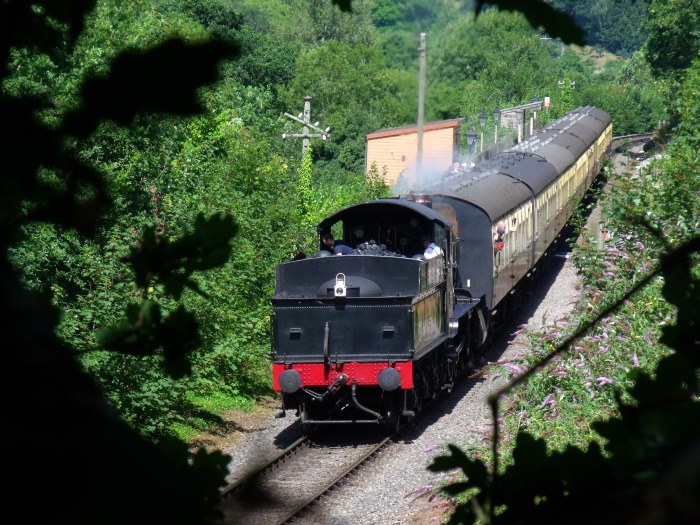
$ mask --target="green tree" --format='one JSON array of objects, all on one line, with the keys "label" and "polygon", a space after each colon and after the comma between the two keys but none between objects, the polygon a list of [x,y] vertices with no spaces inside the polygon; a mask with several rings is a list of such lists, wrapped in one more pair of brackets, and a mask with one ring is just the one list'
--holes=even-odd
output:
[{"label": "green tree", "polygon": [[[65,82],[73,98],[58,109],[50,94],[62,92],[37,77],[32,81],[14,68],[22,55],[30,58],[31,71],[48,77],[55,69],[50,64],[66,63],[83,31],[87,14],[95,2],[8,2],[0,7],[0,50],[3,65],[0,116],[14,134],[1,144],[3,181],[0,288],[3,305],[2,329],[8,366],[21,380],[3,383],[4,397],[13,399],[2,422],[2,445],[13,452],[4,469],[13,481],[1,501],[27,522],[94,523],[96,515],[104,523],[214,523],[219,487],[223,484],[227,460],[222,454],[201,452],[191,459],[184,443],[163,441],[159,447],[141,437],[120,418],[76,360],[76,349],[55,337],[58,313],[44,297],[26,289],[8,258],[8,252],[23,236],[22,226],[41,222],[84,235],[94,234],[109,203],[109,189],[101,173],[83,159],[78,145],[107,120],[127,127],[138,113],[149,111],[186,114],[201,110],[196,97],[196,87],[215,80],[217,64],[236,50],[216,42],[188,44],[170,39],[146,52],[127,51],[107,59],[109,75]],[[142,288],[154,278],[163,285],[166,294],[176,299],[185,287],[196,287],[189,277],[224,261],[235,226],[229,218],[201,218],[191,233],[168,246],[144,241],[134,271]],[[166,371],[177,377],[187,370],[186,354],[197,335],[192,316],[182,308],[165,313],[150,300],[128,311],[128,329],[113,332],[108,342],[113,351],[159,357]],[[29,495],[46,463],[38,452],[45,442],[48,429],[53,447],[62,452],[51,459],[58,472],[71,472],[71,483],[56,483],[39,506],[32,504]],[[189,71],[185,79],[177,73],[184,64]]]},{"label": "green tree", "polygon": [[602,48],[611,53],[626,56],[630,56],[643,45],[647,37],[644,27],[647,18],[648,0],[555,0],[552,4],[556,7],[573,16],[578,24],[586,33],[586,43],[596,48]]},{"label": "green tree", "polygon": [[616,135],[621,135],[654,131],[660,122],[666,118],[667,112],[662,92],[658,81],[652,77],[650,68],[641,53],[637,51],[630,60],[611,61],[596,74],[592,74],[584,78],[578,88],[582,99],[595,106],[606,109],[612,116]]},{"label": "green tree", "polygon": [[312,96],[313,119],[331,127],[331,141],[316,140],[312,143],[316,157],[315,167],[317,171],[323,170],[335,184],[364,173],[364,137],[370,132],[398,124],[397,114],[400,102],[395,95],[396,91],[386,70],[384,60],[378,48],[359,45],[351,47],[344,43],[333,40],[320,46],[307,50],[299,56],[296,67],[298,73],[285,94],[288,107],[297,107],[304,96]]},{"label": "green tree", "polygon": [[696,57],[700,51],[700,2],[696,0],[651,0],[649,8],[649,18],[646,26],[649,32],[649,37],[644,46],[644,53],[655,75],[661,77],[669,77],[678,80]]},{"label": "green tree", "polygon": [[471,15],[460,18],[447,27],[436,43],[430,48],[429,89],[427,95],[430,118],[452,118],[456,115],[478,115],[484,107],[490,112],[495,106],[506,107],[529,101],[534,95],[545,96],[547,85],[556,85],[556,64],[538,35],[529,25],[521,13],[500,12],[490,8],[476,19]]}]

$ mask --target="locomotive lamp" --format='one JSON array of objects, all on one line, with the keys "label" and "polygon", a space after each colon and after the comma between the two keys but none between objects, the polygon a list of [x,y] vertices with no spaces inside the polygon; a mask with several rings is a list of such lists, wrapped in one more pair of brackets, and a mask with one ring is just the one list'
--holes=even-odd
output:
[{"label": "locomotive lamp", "polygon": [[481,128],[480,152],[483,151],[483,143],[484,129],[488,118],[486,112],[482,108],[482,112],[478,118],[479,124]]},{"label": "locomotive lamp", "polygon": [[346,287],[345,276],[343,273],[338,273],[336,276],[336,282],[334,292],[336,297],[346,297],[347,289]]},{"label": "locomotive lamp", "polygon": [[466,135],[467,141],[467,143],[469,147],[469,153],[474,155],[475,151],[475,145],[477,136],[474,130],[473,126],[470,126],[469,130]]}]

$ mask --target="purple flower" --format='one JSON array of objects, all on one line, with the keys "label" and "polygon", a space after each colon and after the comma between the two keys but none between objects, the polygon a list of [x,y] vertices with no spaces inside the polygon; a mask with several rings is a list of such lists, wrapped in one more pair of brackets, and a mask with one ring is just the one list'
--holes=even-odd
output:
[{"label": "purple flower", "polygon": [[523,373],[523,369],[511,363],[506,363],[502,365],[505,369],[511,372],[516,375],[520,375]]},{"label": "purple flower", "polygon": [[633,356],[633,363],[635,367],[639,367],[640,366],[639,363],[638,358],[636,353],[634,353]]},{"label": "purple flower", "polygon": [[562,378],[566,376],[567,374],[566,370],[559,366],[557,366],[550,371],[550,374],[561,379]]},{"label": "purple flower", "polygon": [[641,242],[637,242],[636,245],[640,251],[644,251],[645,249],[645,247],[643,243]]},{"label": "purple flower", "polygon": [[596,379],[598,386],[603,386],[607,384],[611,384],[613,382],[609,378],[601,376]]},{"label": "purple flower", "polygon": [[551,393],[546,396],[546,397],[542,403],[539,408],[543,409],[548,405],[553,409],[555,409],[556,404]]}]

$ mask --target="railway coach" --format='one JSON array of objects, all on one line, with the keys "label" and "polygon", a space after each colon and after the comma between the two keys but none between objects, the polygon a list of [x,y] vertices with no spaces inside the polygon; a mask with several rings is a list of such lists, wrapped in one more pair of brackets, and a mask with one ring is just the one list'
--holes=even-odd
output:
[{"label": "railway coach", "polygon": [[[566,222],[600,170],[612,140],[612,123],[608,113],[591,106],[575,109],[520,144],[467,171],[451,171],[436,185],[398,197],[371,201],[344,208],[318,224],[319,252],[314,256],[282,263],[276,269],[271,324],[273,388],[281,393],[283,410],[296,410],[306,432],[322,424],[364,423],[385,425],[395,432],[403,420],[412,418],[431,397],[451,389],[456,378],[484,348],[494,328],[516,309],[521,289],[536,285],[535,277],[552,258]],[[342,257],[330,254],[320,238],[327,231],[344,240],[355,251]],[[428,237],[442,250],[438,256],[426,260],[420,240]]]}]

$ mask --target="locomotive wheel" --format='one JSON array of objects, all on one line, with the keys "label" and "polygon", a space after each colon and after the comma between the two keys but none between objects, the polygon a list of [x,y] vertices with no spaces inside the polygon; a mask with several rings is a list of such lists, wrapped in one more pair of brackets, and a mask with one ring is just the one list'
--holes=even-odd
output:
[{"label": "locomotive wheel", "polygon": [[302,402],[300,407],[301,411],[302,430],[303,434],[307,436],[311,434],[317,427],[315,424],[303,422],[309,420],[309,413],[307,405],[307,402]]},{"label": "locomotive wheel", "polygon": [[413,409],[416,413],[420,413],[422,409],[422,392],[418,388],[414,388],[412,392],[412,399]]},{"label": "locomotive wheel", "polygon": [[384,424],[389,434],[397,434],[401,426],[401,418],[400,397],[398,392],[394,392],[383,401],[384,406],[383,410],[384,420]]}]

